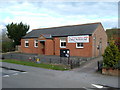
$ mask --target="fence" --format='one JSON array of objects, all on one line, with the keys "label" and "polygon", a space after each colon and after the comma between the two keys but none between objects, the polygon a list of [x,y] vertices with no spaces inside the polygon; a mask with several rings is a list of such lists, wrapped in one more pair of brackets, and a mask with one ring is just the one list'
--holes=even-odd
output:
[{"label": "fence", "polygon": [[40,56],[36,54],[30,54],[32,55],[28,54],[24,54],[16,53],[18,54],[14,53],[15,54],[11,53],[13,54],[6,54],[2,55],[2,59],[16,59],[26,61],[37,62],[39,58],[39,62],[43,63],[58,64],[67,65],[72,69],[76,67],[79,67],[80,65],[88,60],[88,58],[82,58],[70,57],[70,58],[55,56],[43,56],[45,55],[41,56],[43,55]]}]

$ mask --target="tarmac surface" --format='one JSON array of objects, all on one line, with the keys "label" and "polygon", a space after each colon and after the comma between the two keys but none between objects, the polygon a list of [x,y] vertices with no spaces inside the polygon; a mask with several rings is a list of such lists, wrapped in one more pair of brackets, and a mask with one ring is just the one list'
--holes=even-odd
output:
[{"label": "tarmac surface", "polygon": [[[19,65],[8,63],[3,62],[2,65],[3,66],[9,68],[14,69],[16,70],[8,70],[4,68],[2,68],[2,74],[0,74],[2,78],[2,88],[83,88],[88,90],[92,88],[120,88],[120,86],[118,86],[118,80],[120,80],[120,77],[112,76],[103,75],[97,72],[96,73],[97,67],[97,61],[102,60],[102,57],[100,57],[89,61],[83,65],[78,68],[68,71],[60,71],[47,69],[39,68],[28,66]],[[24,73],[19,71],[20,70],[26,71]],[[113,89],[111,90],[115,90],[117,89]]]}]

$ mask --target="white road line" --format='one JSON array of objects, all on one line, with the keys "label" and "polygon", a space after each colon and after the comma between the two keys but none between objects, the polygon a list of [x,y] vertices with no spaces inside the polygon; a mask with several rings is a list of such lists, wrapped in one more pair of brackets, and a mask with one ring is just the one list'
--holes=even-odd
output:
[{"label": "white road line", "polygon": [[94,84],[90,84],[93,85],[95,87],[99,88],[103,88],[103,86]]},{"label": "white road line", "polygon": [[18,71],[12,71],[15,72],[20,72]]},{"label": "white road line", "polygon": [[16,74],[12,74],[14,75],[18,75],[18,73],[14,73]]},{"label": "white road line", "polygon": [[4,77],[9,77],[9,75],[3,75],[5,76],[1,76]]},{"label": "white road line", "polygon": [[20,72],[23,73],[28,73],[26,72]]}]

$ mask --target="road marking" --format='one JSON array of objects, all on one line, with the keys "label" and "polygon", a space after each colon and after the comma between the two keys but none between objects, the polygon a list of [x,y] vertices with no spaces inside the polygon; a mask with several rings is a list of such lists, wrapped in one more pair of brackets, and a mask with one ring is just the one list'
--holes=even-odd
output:
[{"label": "road marking", "polygon": [[18,71],[12,71],[15,72],[20,72]]},{"label": "road marking", "polygon": [[18,75],[18,73],[14,73],[13,75]]},{"label": "road marking", "polygon": [[23,73],[28,73],[26,72],[20,72]]},{"label": "road marking", "polygon": [[94,84],[90,84],[93,85],[95,87],[99,88],[103,88],[103,86]]},{"label": "road marking", "polygon": [[1,76],[4,77],[9,77],[9,75],[3,75],[5,76]]},{"label": "road marking", "polygon": [[[10,77],[10,75],[4,75],[1,77]],[[14,75],[18,75],[18,73],[13,73],[15,74],[11,74]],[[24,74],[24,73],[28,73],[26,72],[20,72]]]}]

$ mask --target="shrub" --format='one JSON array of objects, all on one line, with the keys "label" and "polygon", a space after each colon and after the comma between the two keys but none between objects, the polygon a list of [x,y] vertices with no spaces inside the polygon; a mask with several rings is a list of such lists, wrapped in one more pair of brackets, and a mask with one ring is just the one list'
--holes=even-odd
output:
[{"label": "shrub", "polygon": [[3,41],[2,44],[2,52],[7,52],[15,50],[14,45],[15,44],[11,41]]},{"label": "shrub", "polygon": [[120,53],[118,48],[113,41],[110,41],[109,44],[109,46],[107,47],[103,56],[103,66],[106,67],[119,68],[119,66],[120,66],[118,62],[120,62]]}]

